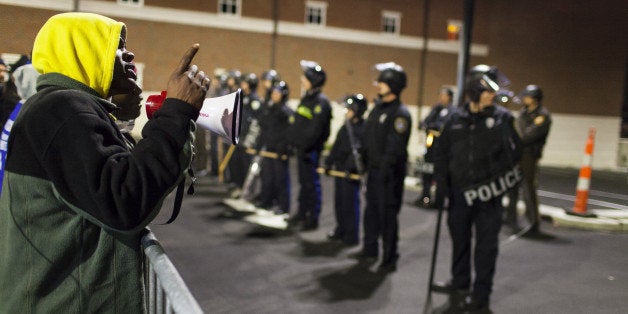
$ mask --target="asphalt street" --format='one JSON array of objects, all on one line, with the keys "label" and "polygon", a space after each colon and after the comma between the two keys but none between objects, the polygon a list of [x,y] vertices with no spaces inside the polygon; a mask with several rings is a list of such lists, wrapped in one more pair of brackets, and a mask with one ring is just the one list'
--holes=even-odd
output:
[{"label": "asphalt street", "polygon": [[[437,210],[421,209],[411,204],[419,196],[415,189],[406,189],[403,207],[400,214],[400,258],[396,273],[380,274],[375,271],[376,265],[364,265],[350,258],[350,254],[359,250],[360,246],[348,247],[327,240],[325,234],[334,227],[332,200],[334,180],[323,176],[323,207],[319,229],[311,232],[278,231],[253,225],[221,203],[228,189],[206,177],[199,179],[195,195],[185,197],[179,218],[171,225],[158,225],[167,220],[172,197],[164,204],[164,209],[151,227],[191,291],[206,313],[422,313],[426,307],[429,272],[437,217]],[[555,227],[547,219],[542,222],[543,236],[535,238],[513,237],[508,229],[503,227],[491,306],[492,313],[628,313],[628,233],[614,233]],[[539,182],[540,203],[568,208],[573,205],[578,169],[541,168]],[[628,181],[626,173],[593,171],[590,198],[620,210],[628,207]],[[447,280],[449,276],[451,241],[443,223],[435,276],[435,280]],[[447,301],[446,296],[433,294],[429,310],[441,309]],[[296,173],[292,171],[293,192],[297,193]]]}]

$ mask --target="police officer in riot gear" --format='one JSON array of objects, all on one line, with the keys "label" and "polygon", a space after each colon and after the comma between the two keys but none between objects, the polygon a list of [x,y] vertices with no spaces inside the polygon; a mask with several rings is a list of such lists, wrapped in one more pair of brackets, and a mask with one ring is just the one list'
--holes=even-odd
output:
[{"label": "police officer in riot gear", "polygon": [[259,207],[270,209],[275,206],[277,206],[276,214],[288,214],[290,209],[290,181],[288,156],[290,147],[286,131],[294,120],[293,116],[294,112],[286,105],[290,92],[288,84],[281,80],[274,85],[268,105],[265,109],[260,120],[262,130],[259,142],[257,146],[259,149],[275,155],[276,156],[269,156],[263,159],[261,169],[261,179],[262,183],[260,195]]},{"label": "police officer in riot gear", "polygon": [[317,170],[321,151],[330,134],[330,122],[332,117],[331,108],[328,98],[321,92],[326,80],[326,73],[320,65],[313,61],[302,60],[300,64],[303,72],[301,79],[302,89],[306,91],[297,108],[295,116],[295,121],[289,133],[292,145],[297,149],[298,172],[300,187],[298,199],[298,212],[288,220],[291,225],[302,224],[301,231],[314,230],[318,228],[319,217],[321,208],[321,191],[320,178]]},{"label": "police officer in riot gear", "polygon": [[[452,105],[453,93],[452,89],[448,87],[442,87],[439,92],[439,98],[438,103],[435,104],[428,115],[419,125],[419,129],[426,131],[426,152],[424,156],[425,163],[433,164],[433,148],[440,134],[443,125],[447,117],[454,108]],[[433,178],[433,174],[427,170],[422,173],[422,195],[415,202],[416,205],[424,208],[428,208],[432,206],[432,202],[430,194]]]},{"label": "police officer in riot gear", "polygon": [[264,89],[264,99],[263,99],[265,103],[269,101],[270,99],[271,93],[275,84],[281,80],[280,76],[276,70],[272,69],[265,71],[262,73],[261,80],[262,86]]},{"label": "police officer in riot gear", "polygon": [[383,272],[395,271],[397,261],[399,257],[397,245],[398,239],[398,214],[401,207],[404,188],[404,181],[406,174],[407,148],[411,127],[411,117],[409,111],[401,102],[400,96],[407,83],[407,77],[402,67],[392,62],[375,65],[379,73],[377,81],[378,98],[372,111],[369,115],[365,127],[364,148],[368,174],[366,193],[366,205],[364,215],[364,242],[362,250],[358,257],[371,261],[379,255],[379,239],[381,238],[383,252],[381,262],[378,269]]},{"label": "police officer in riot gear", "polygon": [[261,112],[261,101],[256,91],[258,83],[258,77],[253,73],[249,73],[242,76],[240,83],[240,87],[242,91],[242,115],[240,137],[242,140],[240,145],[236,146],[229,163],[229,168],[231,180],[237,187],[232,194],[233,197],[238,196],[244,183],[246,176],[246,172],[249,167],[252,158],[246,152],[246,148],[254,148],[256,139],[259,134],[259,124],[258,120]]},{"label": "police officer in riot gear", "polygon": [[[519,98],[523,105],[517,120],[517,128],[519,132],[523,146],[521,162],[520,163],[523,176],[523,181],[520,189],[526,208],[526,216],[530,224],[527,234],[532,235],[540,233],[539,227],[541,219],[539,212],[537,193],[538,182],[537,184],[538,161],[541,157],[551,125],[551,116],[546,107],[542,105],[543,93],[542,89],[536,85],[529,85],[520,93]],[[516,191],[511,194],[511,199],[507,209],[506,222],[511,225],[514,229],[518,229],[517,223],[516,206],[518,194]]]},{"label": "police officer in riot gear", "polygon": [[364,123],[363,116],[367,109],[367,102],[362,94],[356,94],[345,97],[344,102],[346,110],[345,123],[339,130],[329,155],[325,161],[325,170],[332,169],[343,172],[348,177],[335,177],[334,206],[336,221],[336,228],[327,235],[329,239],[341,240],[346,245],[356,245],[359,241],[360,201],[360,180],[350,178],[347,174],[358,174],[363,175],[364,166],[361,154],[364,129]]},{"label": "police officer in riot gear", "polygon": [[[520,156],[520,139],[514,127],[514,119],[508,110],[494,103],[495,92],[508,83],[507,79],[497,68],[483,65],[472,68],[467,78],[466,90],[469,101],[451,115],[445,124],[435,150],[435,174],[437,182],[436,205],[443,206],[445,196],[449,199],[448,224],[453,246],[451,271],[452,277],[448,283],[436,283],[432,291],[452,293],[451,304],[454,310],[471,311],[488,309],[498,251],[498,236],[502,221],[502,213],[501,196],[516,185],[521,179],[521,173],[517,166]],[[474,262],[471,263],[471,238],[474,233],[475,239]],[[475,270],[475,277],[472,283],[471,267],[473,263]],[[464,294],[471,289],[470,295],[463,299]]]}]

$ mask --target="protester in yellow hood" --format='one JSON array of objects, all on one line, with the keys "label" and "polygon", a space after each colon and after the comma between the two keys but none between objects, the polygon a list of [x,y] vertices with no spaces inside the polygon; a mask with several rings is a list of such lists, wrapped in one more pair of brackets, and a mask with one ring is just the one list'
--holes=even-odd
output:
[{"label": "protester in yellow hood", "polygon": [[132,149],[127,145],[112,116],[117,107],[106,99],[111,95],[132,92],[137,86],[133,63],[134,55],[126,49],[126,28],[124,24],[100,15],[84,13],[63,13],[50,18],[37,35],[33,51],[33,65],[41,74],[37,82],[37,93],[25,102],[10,131],[5,159],[1,159],[0,233],[0,313],[95,313],[139,313],[144,311],[140,239],[145,227],[157,214],[164,199],[183,178],[191,158],[191,133],[209,85],[209,79],[191,62],[198,49],[198,43],[190,47],[168,81],[166,100],[142,131],[143,139]]}]

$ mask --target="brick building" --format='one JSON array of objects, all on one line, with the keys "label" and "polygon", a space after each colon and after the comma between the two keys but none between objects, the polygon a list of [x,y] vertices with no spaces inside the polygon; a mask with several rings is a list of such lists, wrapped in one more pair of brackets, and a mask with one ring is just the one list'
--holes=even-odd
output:
[{"label": "brick building", "polygon": [[[274,67],[292,87],[292,98],[299,98],[299,59],[317,60],[329,74],[325,92],[333,100],[351,92],[363,92],[371,99],[376,95],[371,83],[377,74],[371,69],[375,63],[393,61],[402,65],[408,74],[409,84],[401,99],[415,109],[434,102],[440,85],[455,85],[459,42],[456,38],[456,29],[462,25],[463,0],[224,0],[49,0],[0,0],[1,53],[28,53],[38,30],[48,17],[59,12],[76,10],[103,14],[125,22],[129,27],[128,48],[136,54],[136,61],[141,65],[144,90],[161,90],[184,50],[193,42],[199,42],[202,48],[194,61],[203,69],[224,68],[258,73]],[[530,0],[524,1],[476,0],[470,65],[481,63],[495,64],[510,77],[513,91],[519,91],[527,84],[534,83],[543,87],[547,106],[556,116],[558,125],[582,124],[581,119],[601,125],[607,133],[608,146],[603,154],[614,159],[601,167],[612,168],[622,161],[619,134],[626,84],[627,62],[625,41],[622,30],[628,29],[628,4],[621,0],[583,1],[563,0]],[[571,153],[549,153],[550,163],[579,164],[584,136],[574,140],[575,161]],[[550,137],[560,147],[573,128],[563,135],[555,126]]]}]

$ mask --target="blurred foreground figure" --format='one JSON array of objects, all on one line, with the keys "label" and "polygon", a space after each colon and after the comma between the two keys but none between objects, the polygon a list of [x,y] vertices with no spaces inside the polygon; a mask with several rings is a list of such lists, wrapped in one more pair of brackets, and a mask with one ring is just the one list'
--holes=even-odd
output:
[{"label": "blurred foreground figure", "polygon": [[167,87],[168,98],[143,129],[143,138],[131,151],[115,122],[116,106],[108,100],[112,95],[133,93],[137,88],[133,53],[126,49],[127,30],[124,24],[100,15],[85,13],[63,13],[51,17],[43,26],[36,37],[33,50],[33,65],[41,74],[37,86],[37,93],[26,101],[10,132],[0,206],[0,313],[60,312],[95,313],[143,313],[142,254],[140,243],[143,228],[155,218],[167,194],[184,178],[184,172],[191,164],[191,135],[210,81],[191,61],[198,49],[198,44],[190,47],[170,78]]}]

